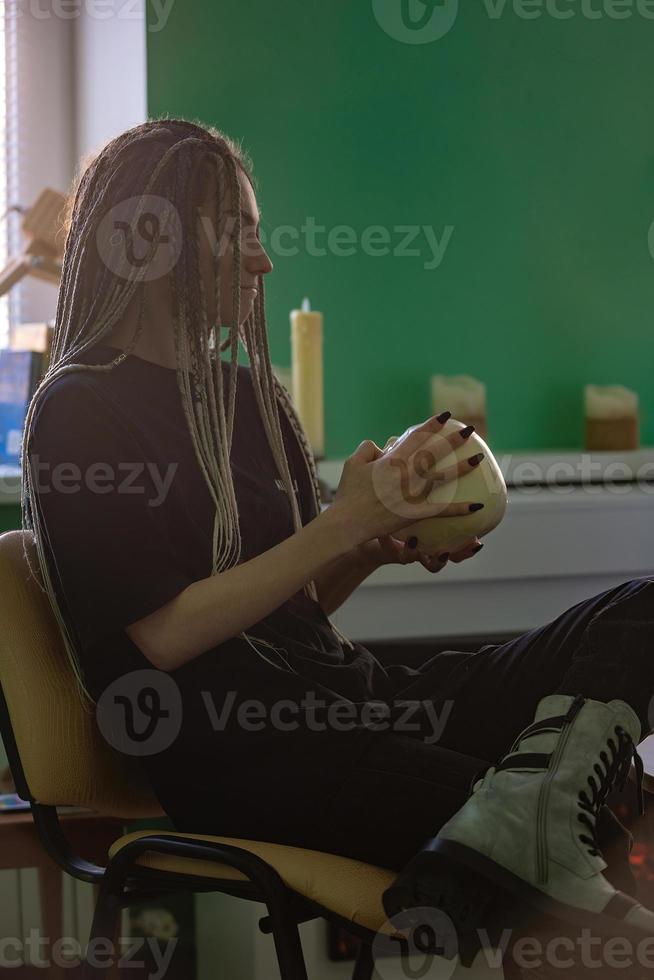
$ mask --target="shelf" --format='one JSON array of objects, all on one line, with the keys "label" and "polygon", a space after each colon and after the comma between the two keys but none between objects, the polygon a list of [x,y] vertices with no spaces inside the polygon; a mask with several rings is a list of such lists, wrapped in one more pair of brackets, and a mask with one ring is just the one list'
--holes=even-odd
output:
[{"label": "shelf", "polygon": [[[654,446],[645,446],[637,450],[613,452],[594,452],[562,449],[506,451],[495,456],[508,486],[581,486],[593,484],[604,485],[629,482],[654,483]],[[345,459],[325,459],[318,464],[319,474],[329,487],[336,488]]]}]

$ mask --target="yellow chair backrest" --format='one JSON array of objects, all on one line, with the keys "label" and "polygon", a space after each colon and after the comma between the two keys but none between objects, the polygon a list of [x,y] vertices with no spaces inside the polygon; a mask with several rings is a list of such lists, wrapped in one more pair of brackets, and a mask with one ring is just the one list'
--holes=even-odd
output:
[{"label": "yellow chair backrest", "polygon": [[74,672],[68,660],[59,628],[46,593],[35,580],[25,557],[26,550],[33,570],[40,568],[31,532],[11,531],[0,535],[0,678],[21,763],[32,798],[40,804],[78,806],[127,820],[162,816],[163,812],[144,774],[108,745],[100,733],[93,714],[85,710],[78,695]]}]

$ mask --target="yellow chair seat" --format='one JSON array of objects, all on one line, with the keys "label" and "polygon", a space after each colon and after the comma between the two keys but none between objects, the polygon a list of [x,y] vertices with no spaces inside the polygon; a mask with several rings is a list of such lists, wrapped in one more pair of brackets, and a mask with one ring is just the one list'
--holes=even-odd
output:
[{"label": "yellow chair seat", "polygon": [[[376,932],[393,933],[382,905],[381,895],[397,876],[395,872],[348,858],[281,844],[197,834],[178,834],[170,831],[147,830],[131,833],[120,838],[110,847],[109,855],[112,859],[121,849],[132,841],[153,834],[159,836],[182,837],[204,842],[236,846],[256,855],[274,868],[289,888],[325,908],[360,926]],[[243,873],[226,865],[203,860],[165,855],[145,851],[136,863],[147,868],[176,873],[242,881],[248,879]]]}]

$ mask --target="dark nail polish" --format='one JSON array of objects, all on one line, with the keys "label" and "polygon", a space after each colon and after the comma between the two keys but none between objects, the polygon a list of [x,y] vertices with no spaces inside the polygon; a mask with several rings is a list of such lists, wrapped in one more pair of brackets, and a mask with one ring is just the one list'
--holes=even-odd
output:
[{"label": "dark nail polish", "polygon": [[471,467],[476,467],[484,458],[484,453],[480,453],[468,459],[468,461]]},{"label": "dark nail polish", "polygon": [[484,543],[481,543],[475,547],[472,551],[472,555],[477,553],[484,547]]},{"label": "dark nail polish", "polygon": [[451,553],[444,553],[438,556],[438,560],[441,562],[445,562],[449,560],[450,554]]},{"label": "dark nail polish", "polygon": [[467,438],[475,431],[475,427],[473,425],[469,425],[459,431],[462,438]]},{"label": "dark nail polish", "polygon": [[451,416],[451,412],[447,411],[446,411],[439,415],[437,416],[437,420],[439,423],[443,423],[447,421]]},{"label": "dark nail polish", "polygon": [[484,508],[485,505],[482,503],[474,503],[469,506],[469,511],[472,512],[476,512]]},{"label": "dark nail polish", "polygon": [[406,542],[409,549],[414,549],[417,547],[418,541],[417,537],[413,536],[411,536]]}]

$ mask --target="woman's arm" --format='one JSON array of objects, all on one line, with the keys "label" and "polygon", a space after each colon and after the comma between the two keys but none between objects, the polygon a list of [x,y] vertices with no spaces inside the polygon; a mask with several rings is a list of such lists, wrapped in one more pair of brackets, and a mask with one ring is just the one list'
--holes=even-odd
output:
[{"label": "woman's arm", "polygon": [[319,602],[326,614],[330,615],[338,609],[370,574],[385,565],[392,564],[408,565],[418,562],[428,571],[435,574],[443,570],[449,562],[457,564],[474,556],[483,546],[477,536],[471,536],[465,546],[455,552],[438,555],[430,555],[391,536],[385,536],[361,545],[344,556],[329,563],[315,578]]},{"label": "woman's arm", "polygon": [[[191,584],[159,609],[126,627],[129,636],[153,665],[165,670],[172,670],[254,625],[281,605],[328,566],[376,537],[388,535],[416,520],[432,516],[460,516],[470,512],[470,503],[432,504],[426,498],[435,480],[424,476],[419,467],[410,466],[408,482],[399,479],[398,472],[404,472],[429,435],[443,427],[436,417],[411,430],[411,435],[383,456],[375,443],[366,440],[345,463],[335,499],[331,506],[278,545],[244,563]],[[445,438],[438,451],[445,457],[462,437],[457,432]],[[448,480],[460,475],[467,465],[460,462],[447,473]]]},{"label": "woman's arm", "polygon": [[155,612],[128,626],[125,631],[153,665],[164,670],[173,670],[204,652],[247,629],[275,610],[313,578],[321,568],[346,554],[351,548],[346,526],[340,521],[337,512],[325,511],[290,537],[260,555],[225,571],[193,583]]},{"label": "woman's arm", "polygon": [[377,561],[361,546],[332,561],[323,568],[314,579],[320,605],[328,616],[341,606],[366,578],[382,564]]}]

